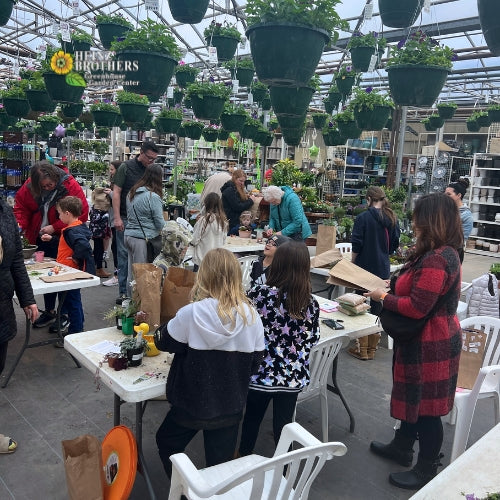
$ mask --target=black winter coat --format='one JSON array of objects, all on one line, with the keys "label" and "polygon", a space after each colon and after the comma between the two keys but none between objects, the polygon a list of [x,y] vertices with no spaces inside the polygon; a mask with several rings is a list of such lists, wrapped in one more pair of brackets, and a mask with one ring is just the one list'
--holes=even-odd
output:
[{"label": "black winter coat", "polygon": [[35,304],[35,300],[27,271],[24,262],[22,251],[22,244],[17,223],[12,210],[4,201],[0,199],[0,225],[1,247],[3,251],[3,257],[0,263],[0,344],[8,341],[15,337],[17,331],[16,318],[13,305],[13,296],[15,292],[19,300],[19,304],[23,308],[29,305]]},{"label": "black winter coat", "polygon": [[239,218],[242,212],[250,209],[253,205],[253,201],[250,199],[243,201],[241,199],[235,184],[232,180],[227,182],[222,186],[221,190],[223,206],[226,216],[229,221],[229,228],[239,225]]}]

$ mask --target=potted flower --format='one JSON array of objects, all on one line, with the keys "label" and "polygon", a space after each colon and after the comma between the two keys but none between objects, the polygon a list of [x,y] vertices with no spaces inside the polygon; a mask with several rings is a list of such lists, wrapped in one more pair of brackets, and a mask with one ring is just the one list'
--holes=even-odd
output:
[{"label": "potted flower", "polygon": [[196,82],[188,86],[187,95],[191,100],[194,113],[198,119],[214,120],[218,120],[224,108],[225,103],[231,93],[231,87],[227,86],[222,83],[214,83],[209,80],[204,82]]},{"label": "potted flower", "polygon": [[199,73],[199,69],[193,66],[187,65],[181,60],[174,70],[176,81],[178,86],[182,88],[187,88],[188,85],[195,82],[197,74]]},{"label": "potted flower", "polygon": [[487,111],[478,111],[474,114],[476,115],[476,120],[480,127],[489,127],[492,123],[492,121]]},{"label": "potted flower", "polygon": [[429,117],[427,117],[423,119],[422,118],[421,122],[424,126],[425,130],[428,132],[432,132],[436,131],[436,127],[432,126],[430,122]]},{"label": "potted flower", "polygon": [[393,102],[388,95],[380,94],[377,90],[370,87],[364,89],[358,88],[354,88],[354,98],[351,100],[350,105],[354,112],[354,117],[358,127],[362,130],[371,130],[375,131],[383,129],[394,106]]},{"label": "potted flower", "polygon": [[16,2],[16,0],[5,0],[0,3],[0,26],[2,26],[6,25],[10,18],[12,13],[12,11]]},{"label": "potted flower", "polygon": [[353,139],[357,139],[361,135],[361,131],[358,127],[354,117],[354,112],[349,108],[344,111],[336,115],[335,118],[338,128],[341,134],[345,137]]},{"label": "potted flower", "polygon": [[181,126],[182,126],[187,138],[197,140],[201,138],[202,132],[206,125],[201,121],[195,120],[189,120],[182,122]]},{"label": "potted flower", "polygon": [[335,81],[337,89],[341,93],[343,98],[349,95],[353,86],[359,82],[359,75],[350,64],[343,64],[339,69],[335,76]]},{"label": "potted flower", "polygon": [[140,366],[142,363],[144,352],[148,347],[147,342],[142,336],[132,337],[123,339],[120,343],[120,348],[121,354],[127,357],[129,367]]},{"label": "potted flower", "polygon": [[266,0],[247,0],[245,10],[248,26],[246,35],[250,42],[251,53],[259,80],[269,85],[307,86],[315,71],[325,46],[332,40],[336,41],[339,35],[333,31],[339,28],[347,29],[347,24],[341,20],[335,9],[342,0],[318,0],[314,2],[299,2],[288,0],[277,2],[270,2]]},{"label": "potted flower", "polygon": [[209,0],[168,0],[170,11],[173,18],[177,21],[184,24],[198,24],[204,17],[209,4]]},{"label": "potted flower", "polygon": [[285,87],[271,86],[269,87],[272,106],[279,120],[281,114],[282,115],[299,117],[306,113],[313,95],[316,90],[319,90],[319,77],[315,74],[307,86],[291,87]]},{"label": "potted flower", "polygon": [[124,121],[127,123],[141,122],[145,120],[149,107],[149,100],[147,96],[122,90],[119,90],[116,95],[116,101],[119,107],[120,112]]},{"label": "potted flower", "polygon": [[254,139],[256,134],[260,128],[261,124],[259,120],[246,116],[245,123],[240,133],[241,138],[246,139]]},{"label": "potted flower", "polygon": [[240,132],[245,124],[245,121],[248,116],[248,114],[242,105],[226,102],[222,113],[220,116],[220,120],[223,128],[229,132]]},{"label": "potted flower", "polygon": [[322,129],[326,126],[325,125],[328,118],[328,114],[326,113],[312,113],[311,117],[312,117],[315,129]]},{"label": "potted flower", "polygon": [[63,41],[60,33],[57,37],[59,42],[64,51],[68,53],[73,54],[77,51],[81,51],[85,52],[90,50],[93,40],[92,36],[87,32],[77,28],[71,31],[71,41],[67,42]]},{"label": "potted flower", "polygon": [[28,84],[26,80],[11,80],[7,82],[7,89],[1,91],[1,96],[6,113],[10,116],[15,117],[22,117],[27,116],[30,111],[30,106],[26,96],[26,88]]},{"label": "potted flower", "polygon": [[212,125],[212,124],[203,128],[202,133],[203,137],[206,142],[215,142],[218,140],[219,128],[221,128],[216,125]]},{"label": "potted flower", "polygon": [[411,26],[415,22],[421,11],[425,0],[406,0],[402,2],[398,0],[379,0],[379,11],[382,22],[385,26],[399,28],[403,28]]},{"label": "potted flower", "polygon": [[157,120],[160,126],[164,133],[176,133],[181,125],[183,113],[181,107],[175,107],[173,108],[162,108],[160,112],[157,117]]},{"label": "potted flower", "polygon": [[452,119],[457,109],[457,104],[453,102],[442,102],[437,105],[437,109],[440,116],[444,119]]},{"label": "potted flower", "polygon": [[108,102],[99,101],[94,103],[89,107],[93,117],[93,120],[97,127],[110,127],[114,126],[117,121],[119,117],[120,112],[119,107],[115,105]]},{"label": "potted flower", "polygon": [[132,31],[127,32],[124,39],[112,42],[111,48],[115,53],[115,57],[121,61],[137,61],[137,71],[124,71],[125,81],[138,81],[138,85],[124,85],[124,90],[146,95],[152,100],[157,100],[166,90],[173,75],[174,70],[180,57],[180,51],[173,36],[166,25],[147,19],[142,22],[140,27]]},{"label": "potted flower", "polygon": [[487,108],[488,114],[492,122],[500,122],[500,104],[492,104]]},{"label": "potted flower", "polygon": [[253,62],[251,58],[238,58],[230,60],[224,63],[224,67],[231,72],[232,79],[237,79],[240,87],[249,87],[252,83],[253,77],[255,70]]},{"label": "potted flower", "polygon": [[434,128],[435,129],[441,128],[444,124],[444,120],[439,114],[435,113],[433,113],[428,117],[430,126]]},{"label": "potted flower", "polygon": [[226,23],[223,24],[212,21],[210,25],[204,30],[204,37],[207,45],[217,47],[217,57],[219,62],[223,61],[227,61],[233,58],[237,48],[237,46],[241,38],[241,35],[236,26],[230,25]]},{"label": "potted flower", "polygon": [[47,114],[48,115],[43,115],[39,116],[38,121],[41,127],[43,133],[48,134],[52,133],[57,125],[61,122],[60,121],[58,117],[53,115]]},{"label": "potted flower", "polygon": [[364,72],[368,71],[372,57],[378,49],[379,41],[380,40],[377,32],[371,32],[365,35],[358,31],[355,31],[347,44],[347,48],[350,50],[352,65],[356,71]]},{"label": "potted flower", "polygon": [[135,29],[132,23],[126,19],[120,14],[106,15],[108,14],[98,14],[96,17],[96,25],[101,43],[106,50],[110,50],[112,42],[125,36],[127,32]]},{"label": "potted flower", "polygon": [[466,122],[466,126],[468,131],[471,132],[478,132],[481,128],[477,120],[478,116],[478,112],[474,112],[467,118]]},{"label": "potted flower", "polygon": [[402,106],[432,106],[443,87],[456,55],[451,48],[441,45],[419,30],[399,42],[391,51],[391,55],[387,63],[387,68],[390,92],[395,103]]},{"label": "potted flower", "polygon": [[250,90],[251,94],[252,92],[253,99],[255,102],[260,103],[265,99],[268,94],[268,86],[265,84],[257,80],[255,80],[251,83]]}]

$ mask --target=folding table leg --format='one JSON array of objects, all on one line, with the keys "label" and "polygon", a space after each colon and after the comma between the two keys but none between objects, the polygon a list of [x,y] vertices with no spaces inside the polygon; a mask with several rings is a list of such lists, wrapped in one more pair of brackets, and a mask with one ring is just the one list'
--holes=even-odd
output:
[{"label": "folding table leg", "polygon": [[334,360],[332,364],[332,379],[333,385],[328,384],[327,387],[328,390],[338,395],[340,398],[349,416],[350,420],[350,432],[354,434],[355,426],[355,421],[354,416],[351,411],[344,396],[343,395],[338,385],[337,378],[338,356]]}]

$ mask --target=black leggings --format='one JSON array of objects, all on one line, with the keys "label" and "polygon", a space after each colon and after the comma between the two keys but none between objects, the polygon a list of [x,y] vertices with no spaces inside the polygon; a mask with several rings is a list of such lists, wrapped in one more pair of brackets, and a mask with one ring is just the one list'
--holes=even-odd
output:
[{"label": "black leggings", "polygon": [[0,374],[2,373],[5,366],[7,352],[8,344],[8,340],[4,342],[0,343]]},{"label": "black leggings", "polygon": [[419,443],[419,456],[424,459],[429,460],[433,460],[438,459],[443,440],[443,427],[441,417],[422,416],[418,418],[416,423],[401,422],[401,433],[406,436],[416,439],[418,435]]},{"label": "black leggings", "polygon": [[102,238],[93,238],[94,246],[94,248],[93,255],[96,269],[102,269],[103,265],[104,243],[104,239]]}]

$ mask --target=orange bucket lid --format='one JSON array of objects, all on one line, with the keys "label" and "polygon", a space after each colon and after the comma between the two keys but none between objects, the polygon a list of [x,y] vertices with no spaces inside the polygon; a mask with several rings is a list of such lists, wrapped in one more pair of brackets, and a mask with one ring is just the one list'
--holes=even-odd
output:
[{"label": "orange bucket lid", "polygon": [[102,446],[102,456],[104,471],[104,496],[105,500],[120,500],[129,497],[133,487],[136,475],[138,458],[136,441],[134,435],[128,427],[121,425],[115,427],[108,432],[103,441]]}]

